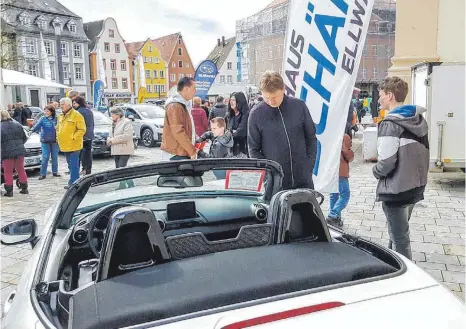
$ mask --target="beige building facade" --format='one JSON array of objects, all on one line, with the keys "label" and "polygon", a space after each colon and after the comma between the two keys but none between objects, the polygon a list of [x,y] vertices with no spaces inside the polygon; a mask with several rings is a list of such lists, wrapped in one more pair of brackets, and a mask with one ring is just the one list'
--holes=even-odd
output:
[{"label": "beige building facade", "polygon": [[[465,62],[465,0],[396,0],[396,27],[395,54],[392,60],[393,65],[389,70],[389,75],[402,77],[411,86],[411,67],[416,64],[424,62]],[[407,100],[411,100],[411,94],[409,94]]]}]

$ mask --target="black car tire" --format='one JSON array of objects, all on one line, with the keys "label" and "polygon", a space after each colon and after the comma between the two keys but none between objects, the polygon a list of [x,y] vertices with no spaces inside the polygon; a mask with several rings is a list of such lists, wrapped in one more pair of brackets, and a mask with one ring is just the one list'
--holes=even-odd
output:
[{"label": "black car tire", "polygon": [[149,147],[154,147],[155,145],[154,135],[152,130],[148,128],[142,129],[141,138],[144,146]]}]

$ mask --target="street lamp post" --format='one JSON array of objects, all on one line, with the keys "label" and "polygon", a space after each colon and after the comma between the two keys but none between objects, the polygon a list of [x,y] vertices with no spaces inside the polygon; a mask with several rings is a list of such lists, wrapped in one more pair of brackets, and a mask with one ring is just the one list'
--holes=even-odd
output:
[{"label": "street lamp post", "polygon": [[[57,57],[58,69],[58,73],[59,83],[64,85],[63,66],[62,54],[61,43],[61,27],[62,29],[61,23],[57,22],[53,23],[56,40]],[[64,88],[60,88],[60,98],[66,97],[65,96],[65,92]]]}]

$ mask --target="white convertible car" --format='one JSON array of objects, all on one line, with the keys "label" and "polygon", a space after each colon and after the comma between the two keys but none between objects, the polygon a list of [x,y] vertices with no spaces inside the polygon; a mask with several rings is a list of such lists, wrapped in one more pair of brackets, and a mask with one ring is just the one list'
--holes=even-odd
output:
[{"label": "white convertible car", "polygon": [[319,193],[309,190],[281,191],[282,169],[272,161],[247,159],[195,160],[189,160],[122,168],[83,177],[70,188],[59,203],[48,210],[45,216],[47,221],[43,235],[39,238],[34,220],[24,220],[11,223],[1,228],[1,240],[3,244],[31,243],[35,250],[26,268],[16,291],[7,296],[2,323],[4,329],[71,329],[156,328],[170,329],[317,328],[465,328],[465,308],[463,303],[415,264],[385,247],[327,226],[318,201],[324,199]]}]

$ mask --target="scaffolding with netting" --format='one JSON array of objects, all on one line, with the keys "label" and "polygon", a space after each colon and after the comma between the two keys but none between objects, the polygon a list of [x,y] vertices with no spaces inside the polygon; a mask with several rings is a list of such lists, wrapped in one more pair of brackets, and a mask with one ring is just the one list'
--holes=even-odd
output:
[{"label": "scaffolding with netting", "polygon": [[[236,40],[240,53],[238,57],[239,61],[238,69],[241,70],[241,75],[244,82],[258,85],[256,74],[261,74],[260,70],[264,68],[273,69],[274,64],[270,65],[262,65],[258,72],[257,63],[264,61],[270,61],[281,62],[283,57],[283,45],[286,30],[289,0],[275,0],[263,10],[256,14],[236,22]],[[280,65],[275,64],[277,71]],[[276,47],[272,51],[272,47]]]},{"label": "scaffolding with netting", "polygon": [[[261,75],[266,69],[272,69],[281,72],[283,62],[284,44],[290,0],[275,0],[263,10],[256,14],[243,19],[236,22],[236,40],[238,47],[238,73],[244,82],[257,85]],[[386,75],[391,65],[391,58],[394,54],[395,36],[396,0],[375,0],[369,28],[357,78],[357,86],[365,93],[370,96]]]}]

